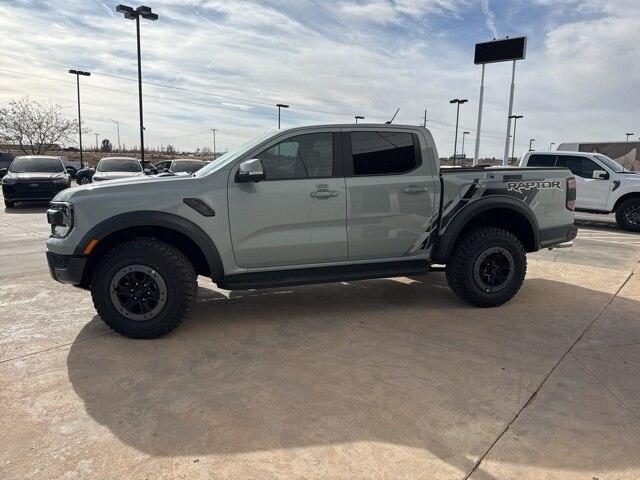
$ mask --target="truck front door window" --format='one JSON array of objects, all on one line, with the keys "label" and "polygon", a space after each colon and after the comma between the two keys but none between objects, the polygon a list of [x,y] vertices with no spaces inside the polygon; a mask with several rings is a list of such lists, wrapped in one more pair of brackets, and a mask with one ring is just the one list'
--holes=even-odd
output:
[{"label": "truck front door window", "polygon": [[333,138],[331,132],[301,135],[289,138],[271,147],[256,155],[262,162],[267,180],[297,179],[331,177],[333,173]]}]

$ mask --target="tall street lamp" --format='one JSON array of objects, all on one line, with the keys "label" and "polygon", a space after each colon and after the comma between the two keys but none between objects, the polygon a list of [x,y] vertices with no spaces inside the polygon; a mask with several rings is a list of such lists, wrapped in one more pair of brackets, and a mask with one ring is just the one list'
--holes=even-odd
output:
[{"label": "tall street lamp", "polygon": [[510,115],[509,118],[514,120],[514,127],[513,138],[512,149],[512,153],[511,157],[514,158],[515,150],[516,136],[516,132],[517,120],[523,118],[523,115]]},{"label": "tall street lamp", "polygon": [[634,135],[636,133],[627,133],[625,134],[626,136],[626,141],[629,141],[629,137]]},{"label": "tall street lamp", "polygon": [[462,166],[462,159],[464,159],[464,153],[465,139],[466,135],[470,134],[470,132],[468,131],[463,131],[462,134],[462,145],[461,158],[462,156],[461,163]]},{"label": "tall street lamp", "polygon": [[140,19],[141,17],[148,20],[154,21],[158,19],[158,15],[152,12],[151,7],[140,6],[135,9],[134,8],[121,4],[116,7],[116,11],[123,14],[125,19],[136,20],[137,48],[138,73],[139,105],[140,129],[140,142],[141,162],[144,168],[144,132],[143,115],[142,92],[141,60],[140,37]]},{"label": "tall street lamp", "polygon": [[212,128],[210,130],[213,134],[213,155],[215,161],[216,155],[216,130],[218,129]]},{"label": "tall street lamp", "polygon": [[119,122],[113,119],[109,118],[106,118],[109,120],[115,123],[117,127],[117,137],[118,151],[121,151],[120,135],[119,128]]},{"label": "tall street lamp", "polygon": [[355,118],[355,123],[358,124],[358,120],[364,120],[365,118],[364,116],[356,115]]},{"label": "tall street lamp", "polygon": [[549,150],[550,152],[555,144],[555,142],[551,142],[549,146]]},{"label": "tall street lamp", "polygon": [[80,164],[80,168],[83,168],[83,158],[82,135],[81,115],[80,98],[80,91],[79,76],[91,76],[90,72],[81,71],[79,70],[71,69],[67,72],[76,75],[77,83],[78,112],[79,137]]},{"label": "tall street lamp", "polygon": [[533,151],[532,145],[535,140],[536,139],[530,139],[529,144],[529,151]]},{"label": "tall street lamp", "polygon": [[281,127],[281,108],[289,108],[289,105],[278,103],[280,104],[276,104],[276,107],[278,107],[278,129],[282,128]]},{"label": "tall street lamp", "polygon": [[457,141],[458,134],[458,130],[459,116],[460,105],[468,102],[468,100],[466,99],[454,99],[449,101],[452,104],[457,104],[456,124],[455,131],[454,150],[453,161],[454,167],[456,164]]}]

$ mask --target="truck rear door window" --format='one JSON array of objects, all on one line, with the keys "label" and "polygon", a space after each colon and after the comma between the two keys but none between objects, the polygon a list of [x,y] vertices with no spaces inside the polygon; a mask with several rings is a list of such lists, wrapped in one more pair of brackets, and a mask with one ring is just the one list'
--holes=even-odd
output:
[{"label": "truck rear door window", "polygon": [[528,167],[556,167],[556,155],[533,154],[529,158],[527,162]]},{"label": "truck rear door window", "polygon": [[413,135],[409,133],[396,132],[354,131],[350,133],[354,172],[356,176],[401,174],[408,172],[416,168],[419,164],[419,158],[416,152]]},{"label": "truck rear door window", "polygon": [[298,179],[331,177],[333,173],[333,137],[331,132],[324,132],[295,136],[282,141],[256,155],[262,162],[267,181],[268,180]]}]

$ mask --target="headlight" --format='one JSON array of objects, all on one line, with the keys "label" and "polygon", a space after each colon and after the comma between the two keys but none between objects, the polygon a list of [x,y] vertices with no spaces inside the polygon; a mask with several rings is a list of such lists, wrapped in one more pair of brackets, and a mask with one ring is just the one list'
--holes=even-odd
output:
[{"label": "headlight", "polygon": [[11,177],[5,176],[2,180],[2,184],[5,185],[12,185],[16,183],[15,179]]},{"label": "headlight", "polygon": [[64,238],[68,236],[73,227],[73,205],[69,202],[51,202],[50,207],[47,211],[47,220],[51,227],[51,236],[55,238]]}]

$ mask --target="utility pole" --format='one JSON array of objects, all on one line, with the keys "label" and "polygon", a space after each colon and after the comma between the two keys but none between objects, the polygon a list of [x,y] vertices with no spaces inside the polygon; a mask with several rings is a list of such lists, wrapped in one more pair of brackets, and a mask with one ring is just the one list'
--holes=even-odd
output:
[{"label": "utility pole", "polygon": [[100,150],[99,149],[98,142],[99,133],[94,133],[94,134],[96,138],[96,151]]},{"label": "utility pole", "polygon": [[535,140],[536,139],[530,139],[529,144],[529,151],[533,151],[532,145]]},{"label": "utility pole", "polygon": [[213,155],[215,161],[216,155],[216,130],[218,129],[213,128],[209,129],[212,131],[213,135]]},{"label": "utility pole", "polygon": [[513,60],[512,69],[512,74],[510,94],[509,102],[508,115],[507,131],[505,143],[505,147],[503,159],[503,166],[506,166],[508,163],[509,145],[510,139],[510,130],[512,115],[515,84],[515,78],[516,60]]},{"label": "utility pole", "polygon": [[555,145],[555,142],[551,142],[549,146],[549,151],[551,151],[553,146]]},{"label": "utility pole", "polygon": [[91,76],[90,72],[87,72],[78,70],[70,69],[68,73],[76,75],[77,83],[78,112],[79,141],[80,163],[80,168],[83,168],[84,164],[83,159],[82,134],[81,114],[80,99],[80,89],[79,76]]},{"label": "utility pole", "polygon": [[121,151],[120,135],[119,128],[119,122],[113,119],[109,118],[106,118],[109,120],[115,123],[117,127],[117,137],[118,151]]},{"label": "utility pole", "polygon": [[427,109],[424,109],[424,114],[423,127],[425,127],[426,129],[427,115]]}]

